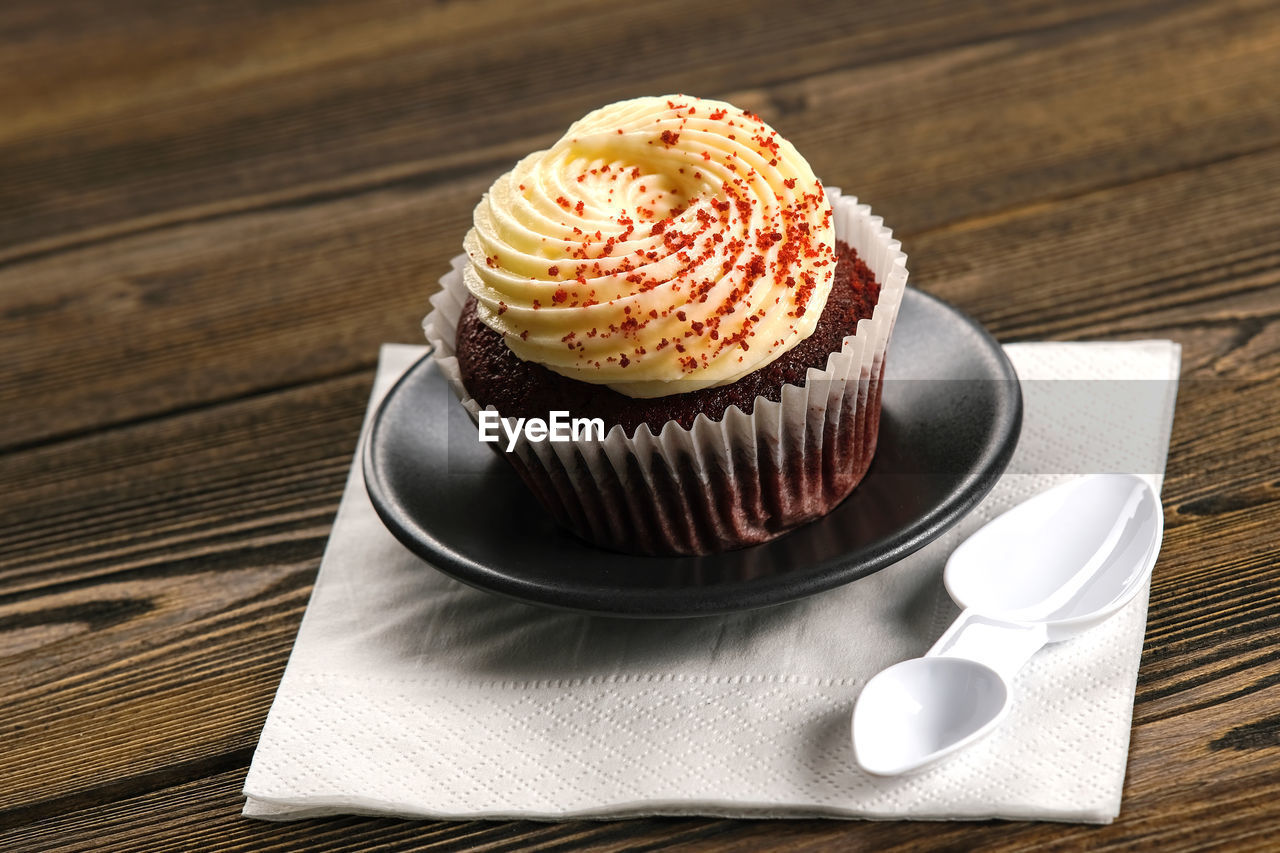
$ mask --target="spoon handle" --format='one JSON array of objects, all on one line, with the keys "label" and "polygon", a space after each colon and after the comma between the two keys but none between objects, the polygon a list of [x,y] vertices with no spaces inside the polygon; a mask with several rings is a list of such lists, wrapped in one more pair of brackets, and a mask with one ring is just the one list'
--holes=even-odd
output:
[{"label": "spoon handle", "polygon": [[1048,642],[1048,630],[1043,623],[1017,624],[994,620],[967,608],[924,656],[926,657],[952,657],[972,660],[990,667],[1009,683],[1025,663]]}]

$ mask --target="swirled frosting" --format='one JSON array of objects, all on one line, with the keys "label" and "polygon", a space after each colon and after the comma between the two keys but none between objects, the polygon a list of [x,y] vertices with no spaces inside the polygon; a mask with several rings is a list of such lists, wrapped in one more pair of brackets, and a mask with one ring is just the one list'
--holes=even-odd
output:
[{"label": "swirled frosting", "polygon": [[471,261],[463,272],[481,321],[502,335],[514,354],[574,379],[606,385],[631,397],[653,397],[727,384],[766,365],[812,333],[826,301],[834,273],[834,239],[831,206],[805,159],[760,118],[720,101],[672,96],[639,98],[608,105],[578,120],[550,149],[530,154],[497,180],[479,204],[464,245]]}]

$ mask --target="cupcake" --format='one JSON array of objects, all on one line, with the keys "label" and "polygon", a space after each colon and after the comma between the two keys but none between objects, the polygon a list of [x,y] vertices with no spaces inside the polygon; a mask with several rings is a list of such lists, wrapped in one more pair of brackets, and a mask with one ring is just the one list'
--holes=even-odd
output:
[{"label": "cupcake", "polygon": [[475,209],[473,226],[423,325],[435,359],[477,426],[477,439],[489,439],[561,525],[601,547],[652,555],[705,554],[763,543],[830,512],[865,475],[876,447],[884,357],[907,278],[904,254],[869,208],[818,181],[802,156],[759,117],[719,101],[671,96],[639,98],[602,107],[577,122],[549,150],[532,153],[496,181]]}]

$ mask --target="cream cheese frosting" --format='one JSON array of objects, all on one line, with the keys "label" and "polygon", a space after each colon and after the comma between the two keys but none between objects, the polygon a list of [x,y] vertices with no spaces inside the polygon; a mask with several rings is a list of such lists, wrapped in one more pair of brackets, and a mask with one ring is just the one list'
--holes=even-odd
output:
[{"label": "cream cheese frosting", "polygon": [[682,96],[638,98],[605,106],[577,121],[550,149],[532,153],[496,181],[478,205],[464,245],[470,261],[463,274],[483,323],[501,334],[514,354],[574,379],[608,386],[631,397],[653,397],[727,384],[770,363],[813,332],[829,293],[835,265],[832,211],[822,187],[801,154],[758,117],[723,102]]}]

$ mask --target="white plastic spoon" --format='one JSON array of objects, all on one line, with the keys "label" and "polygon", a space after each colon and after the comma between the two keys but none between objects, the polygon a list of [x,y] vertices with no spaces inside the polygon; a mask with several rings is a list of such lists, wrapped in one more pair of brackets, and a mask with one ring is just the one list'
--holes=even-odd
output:
[{"label": "white plastic spoon", "polygon": [[1104,621],[1127,603],[1143,586],[1156,562],[1163,533],[1163,513],[1157,496],[1143,478],[1128,474],[1100,474],[1079,478],[1035,496],[988,523],[951,553],[944,572],[945,587],[964,611],[924,657],[906,661],[880,672],[866,684],[856,703],[852,723],[855,756],[862,768],[876,775],[896,775],[922,768],[990,733],[1004,719],[1012,699],[1010,683],[1017,672],[1044,644],[1068,639]]}]

